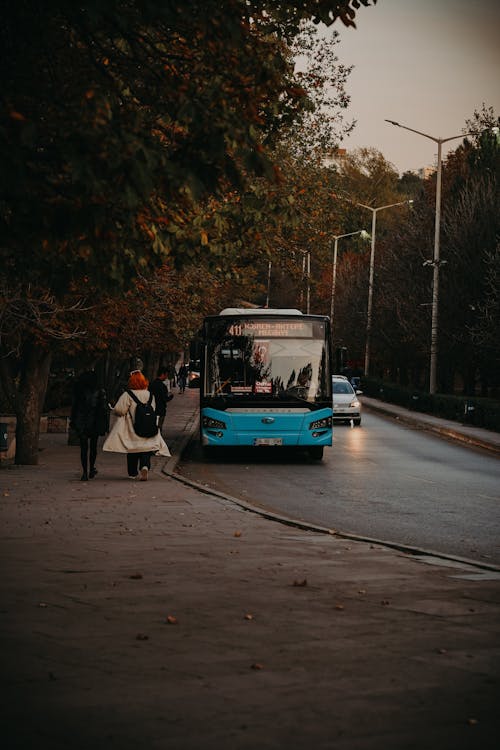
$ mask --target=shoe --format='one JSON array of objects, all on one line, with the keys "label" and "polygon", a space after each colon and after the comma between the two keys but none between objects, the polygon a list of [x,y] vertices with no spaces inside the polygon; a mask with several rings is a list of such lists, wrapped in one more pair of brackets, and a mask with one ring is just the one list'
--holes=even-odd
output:
[{"label": "shoe", "polygon": [[148,477],[148,467],[145,467],[145,466],[140,469],[140,481],[147,481]]},{"label": "shoe", "polygon": [[81,481],[88,481],[88,476],[86,471],[82,472]]},{"label": "shoe", "polygon": [[96,468],[94,467],[93,466],[90,470],[89,475],[90,480],[96,476],[98,472]]},{"label": "shoe", "polygon": [[128,478],[132,480],[136,480],[138,478],[138,474],[134,475],[128,475]]}]

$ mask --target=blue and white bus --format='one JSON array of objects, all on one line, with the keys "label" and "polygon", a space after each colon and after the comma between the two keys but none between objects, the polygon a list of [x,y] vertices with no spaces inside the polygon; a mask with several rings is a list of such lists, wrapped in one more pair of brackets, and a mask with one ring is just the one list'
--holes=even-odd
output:
[{"label": "blue and white bus", "polygon": [[332,445],[332,398],[330,328],[329,317],[303,314],[299,310],[279,309],[253,309],[227,308],[219,314],[205,318],[202,337],[200,399],[200,438],[204,448],[219,446],[294,446],[306,449],[314,459],[322,459],[324,446]]}]

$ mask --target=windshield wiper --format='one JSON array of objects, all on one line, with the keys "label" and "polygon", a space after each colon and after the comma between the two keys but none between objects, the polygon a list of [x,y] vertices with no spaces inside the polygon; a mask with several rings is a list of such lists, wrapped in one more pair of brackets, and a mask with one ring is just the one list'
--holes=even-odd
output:
[{"label": "windshield wiper", "polygon": [[280,391],[279,395],[280,399],[291,399],[295,400],[309,404],[311,403],[304,395],[300,395],[301,392],[307,394],[308,389],[298,386],[292,386],[292,387],[283,391]]}]

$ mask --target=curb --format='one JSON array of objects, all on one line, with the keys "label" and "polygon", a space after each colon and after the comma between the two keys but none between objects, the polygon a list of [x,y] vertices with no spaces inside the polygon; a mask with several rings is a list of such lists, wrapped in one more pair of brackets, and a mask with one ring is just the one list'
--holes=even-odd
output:
[{"label": "curb", "polygon": [[168,476],[172,476],[187,446],[192,439],[193,435],[198,431],[199,425],[199,416],[197,413],[193,413],[187,423],[186,428],[182,434],[182,438],[175,446],[174,452],[165,462],[161,470],[161,471]]}]

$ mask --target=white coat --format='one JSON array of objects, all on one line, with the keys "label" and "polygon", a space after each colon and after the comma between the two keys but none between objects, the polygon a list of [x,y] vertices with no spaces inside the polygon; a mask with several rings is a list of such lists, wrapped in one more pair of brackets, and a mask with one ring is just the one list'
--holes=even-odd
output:
[{"label": "white coat", "polygon": [[[138,436],[134,430],[134,420],[136,405],[130,395],[125,391],[120,397],[111,412],[117,417],[103,445],[103,451],[123,453],[137,453],[152,452],[157,455],[170,456],[170,452],[159,431],[156,436],[148,438]],[[148,390],[132,390],[136,397],[143,403],[147,403],[151,394]],[[155,406],[154,396],[151,403]]]}]

